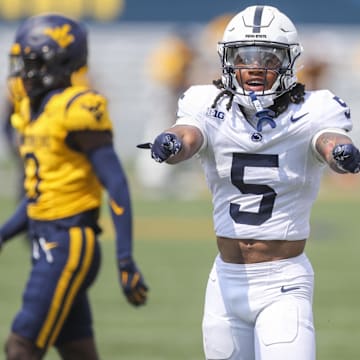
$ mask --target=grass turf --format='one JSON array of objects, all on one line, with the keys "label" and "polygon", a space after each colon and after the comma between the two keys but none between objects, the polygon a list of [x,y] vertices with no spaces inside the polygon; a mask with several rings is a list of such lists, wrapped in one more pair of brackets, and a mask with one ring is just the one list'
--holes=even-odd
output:
[{"label": "grass turf", "polygon": [[[203,300],[207,277],[216,251],[211,219],[211,202],[207,196],[192,200],[183,201],[174,199],[160,200],[149,200],[135,196],[134,207],[135,257],[142,270],[151,289],[148,304],[142,308],[134,308],[127,304],[118,285],[114,254],[113,236],[109,219],[104,215],[102,222],[105,231],[102,237],[103,261],[102,270],[91,292],[97,341],[102,359],[111,360],[196,360],[203,359],[201,336],[201,323]],[[358,358],[360,347],[360,288],[358,278],[360,243],[357,231],[360,195],[359,186],[350,186],[346,192],[337,184],[326,184],[312,212],[312,231],[306,250],[315,270],[315,288],[314,309],[317,334],[317,360],[352,360]],[[1,290],[0,305],[0,343],[4,342],[12,319],[20,304],[22,288],[30,265],[28,248],[23,239],[18,238],[5,246],[1,254],[0,267]],[[0,219],[5,219],[14,205],[9,198],[0,198]],[[54,351],[50,351],[46,359],[51,360],[59,359]]]}]

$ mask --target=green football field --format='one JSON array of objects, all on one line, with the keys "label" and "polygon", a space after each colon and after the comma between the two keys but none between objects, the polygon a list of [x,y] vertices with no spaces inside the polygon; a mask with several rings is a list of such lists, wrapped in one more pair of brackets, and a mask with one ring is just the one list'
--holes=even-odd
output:
[{"label": "green football field", "polygon": [[[211,217],[211,202],[207,193],[191,200],[182,200],[171,198],[159,200],[147,199],[132,188],[133,200],[135,244],[135,257],[143,272],[150,287],[148,304],[141,308],[134,308],[127,304],[118,285],[114,254],[114,245],[111,226],[105,210],[102,222],[104,232],[102,236],[103,264],[101,273],[91,292],[97,341],[102,360],[202,360],[201,322],[204,293],[208,274],[216,253]],[[359,227],[360,182],[341,183],[332,181],[325,183],[312,213],[312,231],[306,250],[315,270],[315,289],[314,308],[317,333],[317,360],[353,360],[360,358],[360,285],[359,276],[360,240]],[[22,288],[30,265],[29,251],[24,239],[18,238],[7,244],[1,253],[0,266],[1,293],[0,300],[0,342],[4,343],[12,318],[20,304]],[[4,220],[14,207],[12,199],[4,196],[0,198],[0,219]],[[59,358],[53,350],[46,359],[54,360]]]}]

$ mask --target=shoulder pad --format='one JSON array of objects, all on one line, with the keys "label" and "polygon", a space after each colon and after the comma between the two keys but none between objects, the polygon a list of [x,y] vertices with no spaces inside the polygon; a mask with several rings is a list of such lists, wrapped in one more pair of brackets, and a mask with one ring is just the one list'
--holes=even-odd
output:
[{"label": "shoulder pad", "polygon": [[178,108],[177,117],[192,116],[200,112],[204,111],[211,106],[215,98],[220,90],[214,86],[210,85],[198,85],[194,86],[191,86],[181,97],[178,102]]},{"label": "shoulder pad", "polygon": [[73,93],[65,105],[64,120],[64,124],[67,129],[75,131],[78,130],[112,130],[112,124],[108,113],[107,102],[104,96],[90,89],[79,88],[77,92]]}]

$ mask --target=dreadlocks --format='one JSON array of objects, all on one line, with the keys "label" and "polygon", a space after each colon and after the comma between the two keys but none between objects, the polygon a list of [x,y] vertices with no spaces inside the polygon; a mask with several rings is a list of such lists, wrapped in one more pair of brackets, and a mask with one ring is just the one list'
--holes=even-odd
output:
[{"label": "dreadlocks", "polygon": [[217,79],[219,80],[213,80],[213,86],[214,84],[217,88],[222,90],[216,97],[214,100],[213,105],[212,103],[211,108],[215,108],[217,104],[217,103],[222,97],[226,95],[230,97],[229,101],[226,106],[226,109],[229,111],[232,105],[233,100],[234,96],[234,91],[225,88],[223,83],[221,79]]}]

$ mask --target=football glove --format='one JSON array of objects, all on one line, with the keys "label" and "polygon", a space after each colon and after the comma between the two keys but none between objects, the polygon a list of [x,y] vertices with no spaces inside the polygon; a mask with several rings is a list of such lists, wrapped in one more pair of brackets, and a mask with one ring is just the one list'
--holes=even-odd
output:
[{"label": "football glove", "polygon": [[333,157],[336,162],[337,166],[341,169],[347,172],[354,173],[358,173],[360,170],[360,153],[358,149],[352,144],[339,144],[334,147],[332,153]]},{"label": "football glove", "polygon": [[176,155],[180,151],[182,147],[182,143],[180,139],[175,134],[169,133],[162,133],[156,137],[151,147],[151,156],[155,161],[160,163],[167,160],[171,156]]},{"label": "football glove", "polygon": [[123,261],[119,261],[118,265],[119,269],[119,276],[121,285],[124,293],[129,303],[135,306],[145,305],[147,297],[148,288],[144,281],[143,277],[135,263],[132,259],[128,259]]}]

